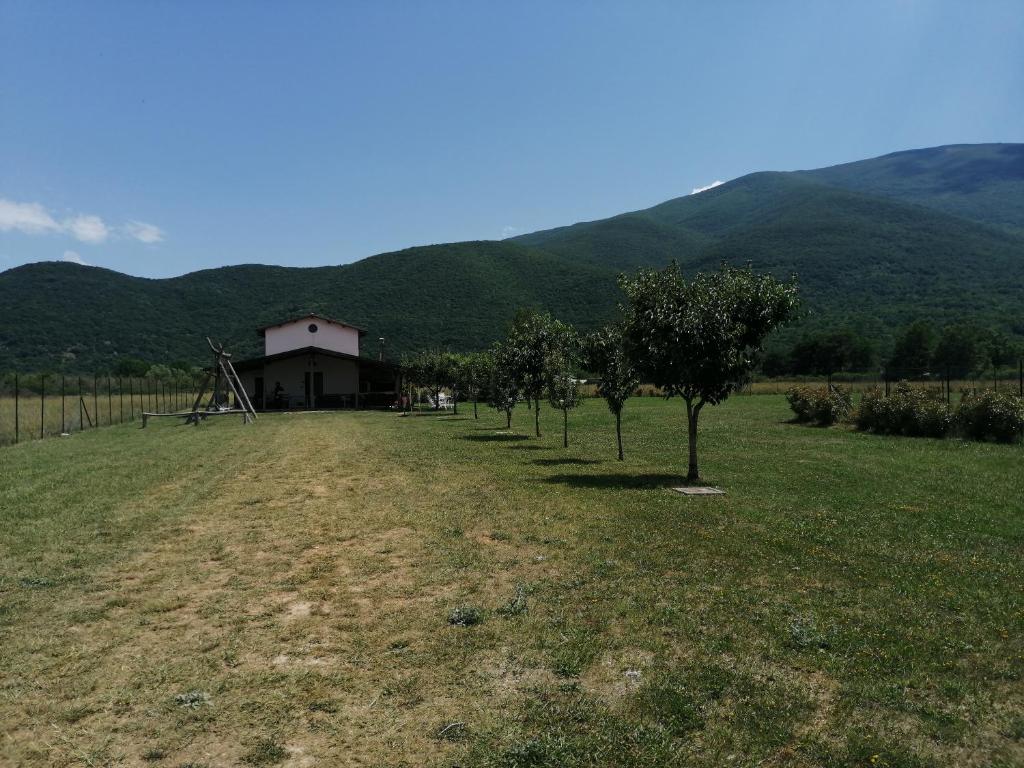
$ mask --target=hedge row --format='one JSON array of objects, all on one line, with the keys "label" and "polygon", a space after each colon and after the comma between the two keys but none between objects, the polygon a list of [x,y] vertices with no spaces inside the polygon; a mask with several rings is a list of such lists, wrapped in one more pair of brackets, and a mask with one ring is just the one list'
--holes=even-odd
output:
[{"label": "hedge row", "polygon": [[793,386],[787,391],[786,396],[798,422],[811,423],[827,426],[847,419],[852,410],[852,399],[850,393],[834,387]]},{"label": "hedge row", "polygon": [[901,381],[887,397],[877,387],[866,392],[857,408],[853,410],[850,394],[833,387],[793,387],[787,391],[787,398],[798,422],[828,425],[850,419],[858,430],[886,434],[939,438],[956,434],[969,439],[983,441],[1014,442],[1024,436],[1024,398],[985,390],[979,394],[965,393],[955,411],[946,403],[939,391],[911,387]]}]

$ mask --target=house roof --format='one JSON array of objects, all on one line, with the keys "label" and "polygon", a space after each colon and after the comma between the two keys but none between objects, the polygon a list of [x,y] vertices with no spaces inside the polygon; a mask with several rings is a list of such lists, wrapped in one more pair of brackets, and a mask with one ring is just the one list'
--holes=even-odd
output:
[{"label": "house roof", "polygon": [[357,330],[360,336],[366,335],[367,330],[361,327],[342,321],[334,319],[315,313],[307,313],[309,314],[297,316],[258,328],[256,333],[261,336],[265,336],[265,331],[271,328],[275,328],[295,322],[310,319],[316,319],[337,325],[351,328]]},{"label": "house roof", "polygon": [[397,364],[381,361],[313,346],[308,346],[302,348],[294,349],[271,355],[252,358],[232,363],[236,370],[248,370],[260,367],[267,363],[289,358],[313,354],[342,359],[354,360],[362,367],[395,370],[399,368]]}]

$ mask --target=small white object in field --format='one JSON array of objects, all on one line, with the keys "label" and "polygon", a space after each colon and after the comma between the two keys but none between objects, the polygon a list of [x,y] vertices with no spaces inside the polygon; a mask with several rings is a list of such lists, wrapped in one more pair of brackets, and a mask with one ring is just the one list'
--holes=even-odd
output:
[{"label": "small white object in field", "polygon": [[680,494],[690,496],[715,495],[723,495],[726,493],[722,490],[717,488],[705,486],[682,486],[680,487],[673,487],[672,490]]},{"label": "small white object in field", "polygon": [[61,438],[62,437],[66,437],[70,436],[70,433],[67,432],[64,432],[60,433]]}]

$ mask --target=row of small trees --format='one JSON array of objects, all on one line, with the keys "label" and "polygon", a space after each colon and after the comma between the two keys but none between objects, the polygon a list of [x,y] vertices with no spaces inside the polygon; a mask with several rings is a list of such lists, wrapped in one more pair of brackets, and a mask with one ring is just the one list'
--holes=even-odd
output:
[{"label": "row of small trees", "polygon": [[770,276],[728,266],[687,280],[674,262],[662,270],[643,269],[633,277],[619,278],[626,300],[621,306],[621,321],[584,336],[546,313],[524,310],[516,316],[505,339],[496,343],[489,352],[463,356],[445,352],[423,352],[404,361],[408,379],[432,392],[437,405],[441,389],[449,389],[456,401],[461,394],[474,402],[485,393],[489,405],[506,414],[506,424],[510,429],[513,409],[523,398],[534,411],[534,433],[540,437],[539,407],[542,397],[563,414],[563,444],[568,445],[568,413],[579,403],[579,376],[584,369],[597,377],[596,388],[615,418],[619,460],[623,459],[621,418],[625,403],[642,379],[659,387],[667,397],[680,396],[687,406],[688,481],[698,481],[697,428],[702,408],[722,402],[747,379],[769,333],[796,317],[798,302],[796,281],[782,282]]}]

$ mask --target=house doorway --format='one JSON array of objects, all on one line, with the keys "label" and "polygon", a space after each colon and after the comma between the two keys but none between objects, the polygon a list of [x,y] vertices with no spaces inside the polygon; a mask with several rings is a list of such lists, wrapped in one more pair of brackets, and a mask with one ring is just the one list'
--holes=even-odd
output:
[{"label": "house doorway", "polygon": [[324,379],[322,371],[311,372],[307,371],[304,375],[304,386],[305,404],[307,409],[311,409],[317,407],[321,398],[324,393]]}]

